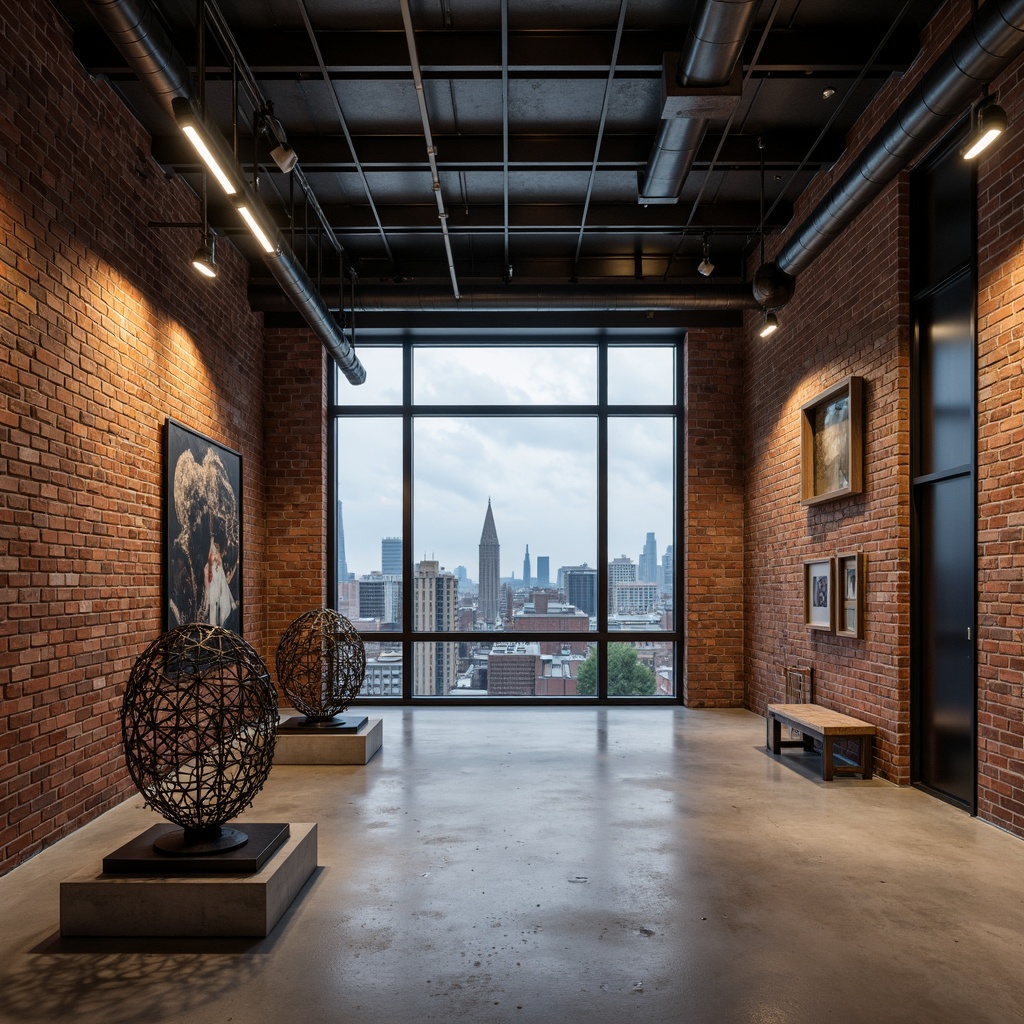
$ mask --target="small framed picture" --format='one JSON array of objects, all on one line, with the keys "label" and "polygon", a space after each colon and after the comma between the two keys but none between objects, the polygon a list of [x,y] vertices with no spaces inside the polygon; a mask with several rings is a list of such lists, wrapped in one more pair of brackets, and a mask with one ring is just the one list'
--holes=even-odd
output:
[{"label": "small framed picture", "polygon": [[832,558],[804,560],[804,611],[805,625],[812,629],[831,632],[834,627],[834,567]]},{"label": "small framed picture", "polygon": [[836,558],[838,592],[836,630],[837,635],[860,639],[863,635],[864,594],[864,577],[865,555],[860,552],[839,553]]}]

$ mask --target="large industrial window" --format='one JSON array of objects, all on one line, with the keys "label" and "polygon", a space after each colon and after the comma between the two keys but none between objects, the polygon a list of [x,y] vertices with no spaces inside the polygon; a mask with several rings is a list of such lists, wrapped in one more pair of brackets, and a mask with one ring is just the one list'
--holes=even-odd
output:
[{"label": "large industrial window", "polygon": [[367,671],[361,698],[416,701],[580,701],[675,698],[675,553],[677,531],[678,361],[675,335],[595,337],[595,332],[557,335],[447,332],[414,340],[381,334],[359,343],[368,381],[358,388],[336,379],[332,409],[332,466],[335,491],[333,581],[336,606],[357,627],[367,646]]}]

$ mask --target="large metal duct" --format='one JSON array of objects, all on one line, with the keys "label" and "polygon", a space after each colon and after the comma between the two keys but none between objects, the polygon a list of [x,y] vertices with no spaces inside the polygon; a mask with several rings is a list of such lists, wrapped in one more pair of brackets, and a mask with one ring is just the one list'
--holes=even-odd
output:
[{"label": "large metal duct", "polygon": [[[86,0],[87,5],[141,82],[173,118],[172,103],[176,97],[193,102],[190,72],[160,25],[148,0]],[[284,243],[280,242],[278,252],[263,257],[286,295],[314,332],[351,383],[360,385],[365,379],[365,370],[352,347],[298,260]]]},{"label": "large metal duct", "polygon": [[[680,57],[676,79],[679,86],[685,88],[725,86],[729,81],[752,23],[758,5],[757,0],[705,0],[688,31],[686,45]],[[708,118],[696,117],[663,117],[648,163],[639,197],[640,202],[676,202],[707,130]]]},{"label": "large metal duct", "polygon": [[[704,311],[757,309],[760,305],[754,298],[749,285],[708,284],[687,286],[643,285],[523,285],[463,288],[458,298],[445,286],[358,286],[355,299],[356,309],[363,312],[415,311],[421,312],[462,311],[493,312],[517,311],[532,312],[581,311]],[[285,312],[286,308],[278,291],[271,286],[257,284],[250,287],[249,298],[253,308],[265,312]]]},{"label": "large metal duct", "polygon": [[794,276],[804,271],[880,192],[978,97],[980,87],[998,77],[1024,50],[1024,0],[987,0],[945,53],[939,57],[912,92],[805,221],[796,230],[777,255],[775,265],[783,274]]}]

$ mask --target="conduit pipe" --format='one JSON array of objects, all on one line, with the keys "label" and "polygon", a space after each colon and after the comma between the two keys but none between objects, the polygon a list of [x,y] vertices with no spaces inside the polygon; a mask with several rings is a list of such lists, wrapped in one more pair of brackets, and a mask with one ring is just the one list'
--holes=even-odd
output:
[{"label": "conduit pipe", "polygon": [[[194,105],[191,76],[187,67],[160,25],[148,0],[86,0],[88,7],[141,82],[172,118],[172,100],[182,98]],[[306,321],[352,384],[361,384],[365,379],[365,370],[352,347],[296,257],[283,242],[278,241],[277,250],[263,258],[286,295]]]},{"label": "conduit pipe", "polygon": [[[977,98],[980,88],[997,78],[1024,50],[1024,0],[987,0],[946,50],[924,75],[921,81],[805,221],[794,232],[777,255],[774,265],[783,276],[793,277],[803,272],[885,187],[920,154]],[[779,281],[768,267],[762,269],[765,280]],[[755,280],[755,297],[759,291]]]},{"label": "conduit pipe", "polygon": [[[729,82],[756,13],[759,0],[705,0],[688,31],[686,45],[679,59],[677,85],[686,88],[725,86]],[[662,119],[648,162],[638,202],[676,202],[707,130],[708,119],[700,117]]]},{"label": "conduit pipe", "polygon": [[[495,287],[464,287],[457,298],[444,286],[410,286],[368,285],[360,283],[355,299],[355,308],[362,312],[414,311],[429,312],[468,310],[484,312],[631,311],[692,311],[751,310],[760,308],[749,286],[705,283],[688,286],[602,285],[518,285]],[[287,312],[280,294],[269,285],[250,285],[249,297],[252,308],[264,312]]]}]

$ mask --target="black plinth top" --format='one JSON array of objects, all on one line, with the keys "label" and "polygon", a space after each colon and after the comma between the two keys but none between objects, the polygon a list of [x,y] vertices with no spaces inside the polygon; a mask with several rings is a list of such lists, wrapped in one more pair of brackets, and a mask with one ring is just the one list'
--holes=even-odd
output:
[{"label": "black plinth top", "polygon": [[153,826],[103,859],[103,872],[111,874],[183,875],[228,874],[251,874],[259,871],[275,852],[290,836],[290,826],[286,823],[234,823],[232,827],[248,836],[248,841],[242,846],[221,852],[189,856],[164,854],[153,846],[157,838],[170,832],[181,831],[180,827],[167,821]]},{"label": "black plinth top", "polygon": [[303,716],[290,716],[282,720],[278,726],[278,732],[319,734],[332,733],[355,734],[368,722],[368,716],[348,715],[324,719],[310,718]]}]

